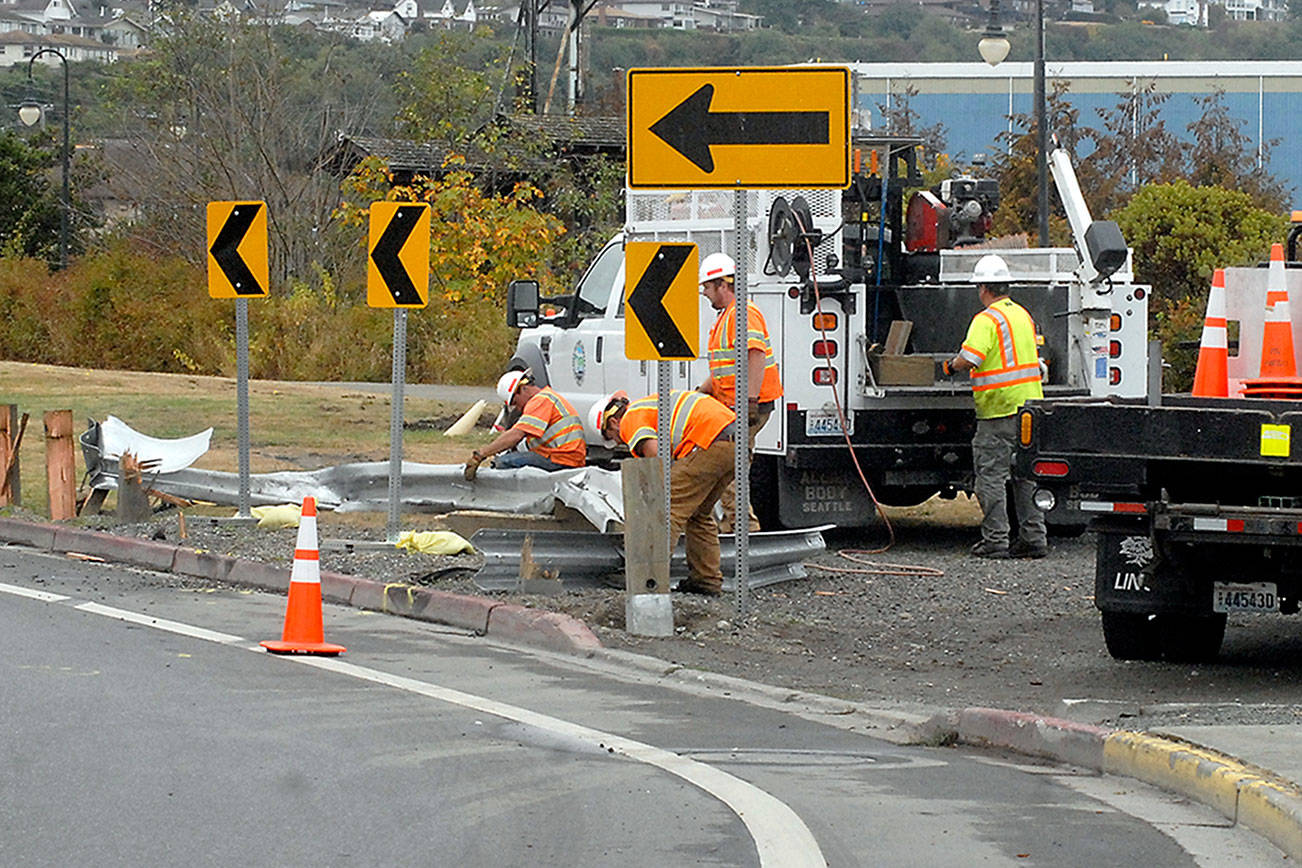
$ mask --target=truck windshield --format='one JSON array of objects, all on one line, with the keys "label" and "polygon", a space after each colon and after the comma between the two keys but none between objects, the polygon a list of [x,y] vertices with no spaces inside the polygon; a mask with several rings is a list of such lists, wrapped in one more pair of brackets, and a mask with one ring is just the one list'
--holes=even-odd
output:
[{"label": "truck windshield", "polygon": [[591,265],[582,278],[576,292],[576,311],[579,318],[584,318],[604,315],[622,260],[622,246],[617,242],[605,247]]}]

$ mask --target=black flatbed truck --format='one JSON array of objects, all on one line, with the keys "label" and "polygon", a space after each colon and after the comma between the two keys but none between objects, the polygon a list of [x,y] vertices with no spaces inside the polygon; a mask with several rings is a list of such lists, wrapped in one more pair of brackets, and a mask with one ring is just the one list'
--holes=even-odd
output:
[{"label": "black flatbed truck", "polygon": [[1019,414],[1021,444],[1016,460],[1018,471],[1035,480],[1041,506],[1076,507],[1087,514],[1096,537],[1095,604],[1100,611],[1105,644],[1113,658],[1135,660],[1208,661],[1218,655],[1229,613],[1262,612],[1297,614],[1302,593],[1302,401],[1164,396],[1155,401],[1103,397],[1032,401]]}]

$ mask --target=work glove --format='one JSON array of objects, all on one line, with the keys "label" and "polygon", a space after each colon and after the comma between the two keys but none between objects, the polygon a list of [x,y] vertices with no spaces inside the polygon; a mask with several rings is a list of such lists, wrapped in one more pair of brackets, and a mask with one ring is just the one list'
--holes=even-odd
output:
[{"label": "work glove", "polygon": [[473,481],[476,477],[479,464],[483,461],[483,458],[477,450],[472,453],[471,459],[466,462],[463,472],[464,479],[467,481]]},{"label": "work glove", "polygon": [[760,416],[757,398],[749,398],[747,406],[747,415],[749,425],[753,427],[758,424]]},{"label": "work glove", "polygon": [[943,360],[936,363],[936,371],[935,378],[939,380],[951,378],[953,373],[949,360]]}]

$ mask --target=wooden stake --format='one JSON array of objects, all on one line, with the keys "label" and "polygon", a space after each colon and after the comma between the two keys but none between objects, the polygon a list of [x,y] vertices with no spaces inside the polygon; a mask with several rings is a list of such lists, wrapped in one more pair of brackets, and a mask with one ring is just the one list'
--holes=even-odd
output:
[{"label": "wooden stake", "polygon": [[23,413],[17,425],[17,435],[13,435],[11,430],[17,417],[17,405],[10,404],[7,413],[0,412],[0,454],[3,458],[3,476],[0,480],[0,506],[12,505],[21,505],[21,489],[19,467],[19,451],[30,414]]},{"label": "wooden stake", "polygon": [[47,486],[49,497],[49,511],[52,520],[66,520],[75,517],[76,509],[75,486],[75,457],[72,410],[45,411],[44,418]]}]

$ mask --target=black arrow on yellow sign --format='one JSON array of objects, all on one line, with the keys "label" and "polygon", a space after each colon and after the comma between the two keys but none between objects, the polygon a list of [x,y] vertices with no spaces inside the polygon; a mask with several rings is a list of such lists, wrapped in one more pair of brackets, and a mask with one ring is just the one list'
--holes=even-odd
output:
[{"label": "black arrow on yellow sign", "polygon": [[372,250],[371,257],[384,283],[393,297],[395,307],[421,306],[425,303],[399,256],[408,239],[417,227],[419,217],[427,211],[428,205],[400,205]]},{"label": "black arrow on yellow sign", "polygon": [[694,245],[684,244],[662,244],[658,254],[654,256],[632,291],[627,296],[626,303],[657,350],[660,358],[690,358],[694,356],[694,350],[662,303],[664,296],[695,249]]},{"label": "black arrow on yellow sign", "polygon": [[267,291],[260,283],[238,249],[264,205],[260,202],[237,203],[210,246],[210,253],[233,290],[236,296],[263,296]]},{"label": "black arrow on yellow sign", "polygon": [[650,127],[650,131],[704,172],[713,172],[714,163],[711,147],[717,145],[828,145],[830,117],[827,111],[766,111],[710,112],[714,91],[713,84],[705,84]]}]

